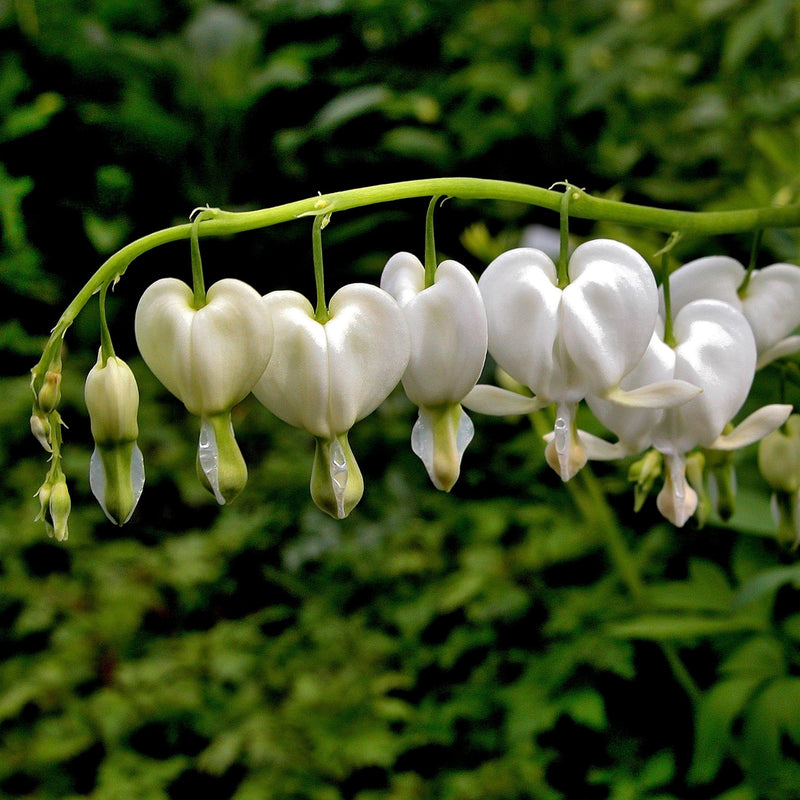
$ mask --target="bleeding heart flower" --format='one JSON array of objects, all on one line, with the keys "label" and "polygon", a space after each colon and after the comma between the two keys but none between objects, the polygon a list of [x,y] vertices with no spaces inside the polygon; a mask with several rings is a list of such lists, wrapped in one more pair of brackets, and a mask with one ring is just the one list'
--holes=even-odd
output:
[{"label": "bleeding heart flower", "polygon": [[727,303],[743,313],[752,328],[758,353],[757,368],[761,368],[774,359],[800,351],[800,336],[789,336],[800,323],[800,268],[790,264],[778,263],[753,272],[747,286],[742,290],[747,271],[737,260],[726,256],[709,256],[692,261],[675,270],[670,277],[671,310],[676,313],[690,301],[703,298],[717,299]]},{"label": "bleeding heart flower", "polygon": [[[586,463],[587,456],[574,424],[579,401],[591,394],[628,406],[658,407],[683,402],[698,391],[685,383],[672,381],[631,391],[621,389],[622,378],[638,365],[647,348],[657,323],[658,293],[653,275],[646,261],[631,248],[619,242],[600,239],[581,244],[574,252],[568,264],[569,284],[562,289],[558,287],[556,264],[540,250],[521,248],[502,254],[487,267],[479,282],[488,317],[489,351],[502,369],[534,393],[539,407],[557,403],[557,417],[553,436],[546,451],[549,464],[567,481]],[[490,405],[492,397],[478,386],[464,404],[478,410]]]},{"label": "bleeding heart flower", "polygon": [[313,499],[323,510],[340,519],[348,515],[363,493],[363,480],[347,441],[347,433],[354,424],[377,408],[399,382],[408,362],[410,351],[409,334],[402,311],[392,297],[377,287],[365,284],[351,284],[340,289],[330,300],[327,322],[317,322],[312,306],[303,295],[292,291],[275,291],[263,297],[267,315],[273,322],[275,338],[274,352],[267,367],[252,390],[258,400],[285,422],[308,431],[318,440],[311,487]]},{"label": "bleeding heart flower", "polygon": [[145,362],[168,390],[181,400],[189,411],[202,419],[198,453],[198,475],[220,504],[231,501],[246,484],[247,469],[235,440],[230,417],[231,409],[247,396],[267,365],[272,349],[272,322],[265,312],[261,297],[252,287],[236,279],[224,279],[211,286],[204,306],[195,308],[191,287],[176,279],[167,277],[156,282],[145,291],[138,305],[135,320],[136,339]]},{"label": "bleeding heart flower", "polygon": [[[791,410],[790,406],[770,405],[756,411],[729,432],[723,431],[746,400],[755,373],[756,349],[752,332],[746,318],[730,304],[714,300],[699,300],[686,304],[675,317],[673,331],[676,343],[674,348],[668,348],[660,340],[652,342],[639,373],[633,372],[627,379],[635,384],[637,380],[664,379],[671,369],[672,377],[699,387],[703,392],[681,405],[654,412],[636,409],[620,415],[608,404],[591,397],[587,401],[597,418],[620,438],[618,455],[632,454],[651,445],[664,455],[667,471],[665,483],[657,499],[659,511],[677,526],[683,526],[697,508],[697,494],[686,482],[686,453],[698,447],[713,450],[733,450],[753,443],[783,423]],[[590,458],[603,458],[612,455],[591,451]],[[585,445],[592,451],[592,441],[586,438]]]},{"label": "bleeding heart flower", "polygon": [[475,279],[463,265],[451,260],[445,261],[436,268],[433,286],[425,287],[425,270],[418,257],[402,251],[391,257],[383,270],[380,286],[400,304],[408,325],[411,345],[410,358],[402,380],[407,397],[420,409],[412,434],[412,449],[422,460],[432,481],[437,488],[449,491],[459,476],[461,458],[474,433],[474,426],[460,403],[476,384],[484,365],[487,348],[487,323],[482,299]]}]

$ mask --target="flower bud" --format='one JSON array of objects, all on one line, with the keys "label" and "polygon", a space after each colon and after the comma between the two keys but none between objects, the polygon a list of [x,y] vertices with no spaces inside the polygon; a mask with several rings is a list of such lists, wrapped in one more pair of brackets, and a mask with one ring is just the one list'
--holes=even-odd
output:
[{"label": "flower bud", "polygon": [[104,364],[100,355],[96,364],[88,374],[85,385],[85,401],[90,418],[92,435],[97,445],[111,445],[135,441],[138,436],[137,418],[139,399],[138,387],[134,376],[128,365],[120,358],[114,356],[107,358]]},{"label": "flower bud", "polygon": [[39,408],[45,413],[50,413],[58,407],[61,397],[61,392],[60,388],[62,376],[61,369],[57,370],[48,370],[45,375],[43,384],[37,396]]},{"label": "flower bud", "polygon": [[104,363],[100,354],[97,362],[88,375],[85,385],[85,399],[90,418],[92,434],[96,444],[90,463],[90,487],[106,516],[117,525],[122,525],[130,518],[140,498],[144,484],[143,457],[136,443],[138,432],[137,418],[139,397],[138,388],[132,372],[124,361],[114,356],[107,358]]},{"label": "flower bud", "polygon": [[794,493],[800,489],[800,415],[792,414],[781,429],[775,430],[761,440],[758,450],[758,465],[760,473],[769,486],[777,492]]},{"label": "flower bud", "polygon": [[47,452],[52,452],[52,447],[50,442],[51,430],[51,425],[48,416],[39,410],[35,410],[30,419],[31,432]]},{"label": "flower bud", "polygon": [[60,473],[53,482],[49,500],[49,511],[53,529],[50,535],[54,535],[57,541],[65,541],[68,537],[68,520],[71,509],[71,501],[64,474]]},{"label": "flower bud", "polygon": [[662,474],[663,455],[654,449],[649,449],[645,454],[631,465],[628,472],[628,480],[634,484],[634,509],[637,513],[644,503],[656,480]]}]

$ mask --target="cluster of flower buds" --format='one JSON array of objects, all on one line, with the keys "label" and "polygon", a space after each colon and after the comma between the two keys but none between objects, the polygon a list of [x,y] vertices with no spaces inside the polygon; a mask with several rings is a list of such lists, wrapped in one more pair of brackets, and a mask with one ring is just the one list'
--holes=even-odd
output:
[{"label": "cluster of flower buds", "polygon": [[[800,337],[790,335],[800,323],[800,268],[781,263],[753,273],[726,257],[704,258],[681,267],[670,277],[673,316],[644,257],[620,242],[600,238],[578,246],[561,271],[546,253],[526,246],[497,256],[477,281],[463,265],[448,259],[430,273],[412,253],[398,253],[387,261],[378,286],[354,283],[338,290],[327,307],[315,309],[303,295],[282,289],[262,296],[241,280],[221,279],[200,301],[189,286],[173,277],[159,280],[144,292],[136,311],[135,332],[142,357],[164,386],[201,420],[196,471],[220,505],[231,501],[247,483],[247,467],[236,442],[231,421],[231,409],[251,393],[282,421],[306,431],[316,440],[310,492],[317,505],[335,518],[346,517],[363,496],[364,482],[347,437],[353,425],[376,409],[400,382],[418,412],[410,443],[437,488],[450,491],[475,428],[466,411],[516,416],[554,406],[554,428],[545,438],[547,463],[567,482],[591,459],[606,460],[642,455],[630,469],[638,508],[664,471],[656,505],[664,516],[680,527],[695,513],[702,524],[714,496],[723,518],[732,514],[735,479],[730,451],[768,436],[761,449],[762,470],[775,490],[783,527],[797,532],[800,447],[800,423],[786,422],[792,406],[769,404],[735,426],[731,423],[748,396],[757,367],[800,349]],[[125,362],[101,352],[84,391],[96,446],[91,465],[91,486],[108,518],[120,525],[129,518],[143,489],[144,471],[136,441],[138,394],[133,376]],[[57,449],[61,437],[52,435],[58,401],[60,361],[39,379],[32,429],[46,447]],[[38,492],[43,510],[58,538],[65,538],[69,499],[59,467]],[[618,440],[612,443],[579,429],[576,419],[583,403]],[[478,383],[488,354],[520,391]]]}]

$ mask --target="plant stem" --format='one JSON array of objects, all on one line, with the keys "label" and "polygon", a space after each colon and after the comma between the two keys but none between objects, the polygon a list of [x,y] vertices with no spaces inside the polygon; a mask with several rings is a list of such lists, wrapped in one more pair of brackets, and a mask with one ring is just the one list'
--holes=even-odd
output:
[{"label": "plant stem", "polygon": [[104,283],[100,291],[99,300],[100,332],[101,344],[101,366],[105,366],[106,361],[115,355],[113,345],[107,323],[106,314],[106,297],[109,283]]},{"label": "plant stem", "polygon": [[[198,232],[199,237],[227,235],[268,227],[304,216],[324,214],[405,199],[439,195],[466,200],[492,200],[509,201],[559,211],[564,193],[520,183],[476,178],[453,177],[405,181],[353,189],[312,197],[270,208],[243,212],[214,211],[213,218],[205,220]],[[800,227],[800,204],[729,211],[695,212],[658,208],[593,197],[573,186],[570,195],[570,214],[577,218],[608,221],[667,232],[680,231],[686,234],[715,234],[745,232],[765,228]],[[114,254],[95,272],[64,311],[53,330],[41,360],[33,369],[34,379],[43,370],[69,327],[90,298],[102,285],[122,275],[133,260],[150,250],[167,243],[190,238],[193,224],[187,223],[151,233],[130,243]]]},{"label": "plant stem", "polygon": [[314,218],[312,230],[312,248],[316,294],[315,320],[323,325],[329,320],[329,314],[326,302],[324,280],[323,252],[321,231],[329,219],[329,215],[319,215]]},{"label": "plant stem", "polygon": [[425,289],[433,286],[435,279],[435,273],[437,266],[437,259],[435,243],[434,226],[434,213],[436,205],[440,198],[438,195],[432,198],[429,204],[426,216],[424,265],[425,273]]}]

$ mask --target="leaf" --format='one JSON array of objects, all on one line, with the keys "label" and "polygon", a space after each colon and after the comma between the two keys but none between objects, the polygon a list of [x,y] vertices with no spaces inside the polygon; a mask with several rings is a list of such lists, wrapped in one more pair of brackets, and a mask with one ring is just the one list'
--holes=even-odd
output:
[{"label": "leaf", "polygon": [[716,683],[700,700],[696,711],[695,742],[693,761],[687,779],[692,783],[706,783],[712,780],[718,771],[727,752],[730,742],[732,725],[763,680],[757,676],[733,678]]},{"label": "leaf", "polygon": [[715,635],[748,630],[766,630],[769,622],[757,616],[741,614],[735,616],[677,615],[665,615],[652,614],[641,616],[627,621],[608,624],[604,629],[606,635],[619,638],[633,638],[657,641],[665,641]]},{"label": "leaf", "polygon": [[731,608],[732,592],[722,569],[709,561],[693,559],[690,563],[688,580],[647,586],[646,598],[649,605],[661,609],[726,612]]},{"label": "leaf", "polygon": [[348,122],[370,112],[377,110],[387,102],[391,96],[389,90],[384,85],[373,85],[360,87],[343,93],[333,99],[324,106],[313,120],[313,126],[318,132],[329,133]]}]

